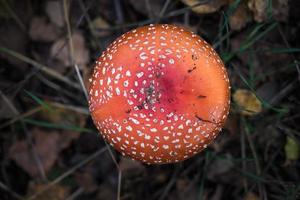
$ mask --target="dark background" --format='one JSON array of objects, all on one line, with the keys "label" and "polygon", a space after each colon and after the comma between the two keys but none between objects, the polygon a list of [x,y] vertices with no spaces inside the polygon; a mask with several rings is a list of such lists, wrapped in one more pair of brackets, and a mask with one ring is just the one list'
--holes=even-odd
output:
[{"label": "dark background", "polygon": [[[45,0],[0,0],[0,199],[39,199],[43,200],[78,199],[170,199],[174,200],[223,199],[300,199],[300,163],[299,159],[300,123],[299,59],[300,35],[300,0],[208,0],[204,1],[188,0]],[[123,157],[108,148],[95,129],[88,112],[87,102],[78,77],[82,77],[82,82],[88,88],[88,79],[95,60],[110,42],[130,29],[149,23],[174,23],[185,27],[197,33],[211,44],[221,56],[228,70],[232,88],[232,101],[230,114],[224,129],[214,142],[204,151],[189,160],[176,164],[147,166]],[[72,35],[73,52],[70,48],[69,35]]]}]

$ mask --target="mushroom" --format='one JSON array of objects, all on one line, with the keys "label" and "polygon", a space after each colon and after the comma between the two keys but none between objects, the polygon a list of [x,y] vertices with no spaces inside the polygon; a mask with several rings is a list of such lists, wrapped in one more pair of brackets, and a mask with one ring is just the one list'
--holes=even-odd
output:
[{"label": "mushroom", "polygon": [[208,43],[195,34],[176,25],[156,24],[137,28],[124,34],[114,41],[98,59],[93,72],[89,94],[89,107],[94,123],[102,136],[116,149],[124,155],[149,164],[158,164],[178,162],[191,157],[205,148],[219,133],[228,115],[230,102],[230,89],[228,76],[223,63],[217,54]]}]

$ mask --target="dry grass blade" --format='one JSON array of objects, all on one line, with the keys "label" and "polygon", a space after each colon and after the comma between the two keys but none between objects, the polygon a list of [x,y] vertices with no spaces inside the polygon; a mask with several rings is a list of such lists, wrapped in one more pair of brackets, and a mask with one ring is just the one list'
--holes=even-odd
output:
[{"label": "dry grass blade", "polygon": [[37,62],[36,61],[25,56],[9,49],[2,47],[0,47],[0,52],[7,54],[16,58],[33,66],[39,70],[49,75],[50,76],[63,82],[74,88],[79,89],[81,89],[81,87],[76,83],[67,78],[55,71],[48,67]]},{"label": "dry grass blade", "polygon": [[[35,163],[37,166],[42,179],[45,182],[47,182],[47,178],[45,172],[45,171],[41,162],[41,160],[38,155],[35,149],[35,148],[32,137],[31,132],[28,131],[26,125],[22,119],[21,117],[21,123],[23,130],[26,134],[26,136],[30,149],[30,151],[34,159]],[[19,114],[19,112],[13,104],[13,103],[9,101],[9,100],[1,90],[0,89],[0,94],[1,96],[7,103],[11,108],[15,114]]]},{"label": "dry grass blade", "polygon": [[24,200],[24,198],[18,194],[16,193],[8,187],[3,183],[0,181],[0,188],[1,188],[5,191],[7,192],[13,197],[18,200]]},{"label": "dry grass blade", "polygon": [[[64,9],[65,19],[67,26],[69,41],[70,51],[72,62],[73,63],[79,80],[84,92],[86,98],[88,101],[88,95],[86,89],[86,88],[84,85],[83,80],[78,67],[76,63],[74,63],[74,48],[72,38],[71,27],[70,22],[68,16],[68,0],[64,0]],[[119,166],[114,155],[113,154],[108,144],[105,142],[106,145],[110,155],[112,159],[118,170],[119,175],[118,176],[118,194],[117,196],[118,200],[120,199],[121,185],[121,180],[122,174]]]},{"label": "dry grass blade", "polygon": [[48,184],[43,190],[36,193],[27,199],[27,200],[31,200],[35,199],[41,194],[47,191],[48,189],[57,184],[80,168],[97,157],[103,153],[107,150],[107,147],[102,147],[104,148],[100,149],[73,167],[57,178]]},{"label": "dry grass blade", "polygon": [[86,86],[85,88],[84,83],[81,75],[77,64],[75,63],[74,58],[74,47],[72,37],[71,28],[69,19],[68,14],[68,0],[64,0],[63,6],[64,8],[64,13],[65,19],[67,26],[68,35],[69,41],[70,53],[71,59],[77,75],[79,81],[86,98],[87,102],[88,100],[88,95],[86,90]]}]

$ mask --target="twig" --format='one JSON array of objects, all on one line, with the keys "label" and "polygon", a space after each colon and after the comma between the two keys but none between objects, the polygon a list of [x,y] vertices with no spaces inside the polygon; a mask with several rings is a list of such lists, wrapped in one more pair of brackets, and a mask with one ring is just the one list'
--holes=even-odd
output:
[{"label": "twig", "polygon": [[[284,34],[282,30],[280,24],[278,27],[278,30],[287,48],[291,48],[291,46]],[[297,61],[296,57],[294,53],[292,54],[294,61],[298,74],[298,81],[300,81],[300,69],[298,63],[298,59]]]},{"label": "twig", "polygon": [[32,115],[42,110],[42,106],[39,106],[22,114],[18,114],[18,116],[0,125],[0,129],[2,129],[11,124],[15,123],[15,122],[20,120],[24,118]]},{"label": "twig", "polygon": [[118,30],[126,28],[132,28],[134,27],[143,25],[151,23],[156,23],[162,20],[166,19],[180,15],[184,14],[187,10],[191,10],[191,9],[205,4],[209,2],[211,0],[204,0],[191,6],[188,6],[171,12],[159,18],[154,19],[150,19],[142,21],[136,22],[137,23],[132,23],[121,25],[120,25],[113,27],[102,29],[97,29],[99,32],[99,30],[104,31],[109,31]]},{"label": "twig", "polygon": [[[81,76],[77,65],[75,62],[74,57],[74,49],[72,37],[70,22],[68,16],[68,10],[67,6],[68,0],[63,0],[65,20],[66,21],[68,33],[69,42],[70,52],[71,59],[74,66],[79,80],[84,92],[85,96],[88,102],[88,95],[85,87]],[[120,192],[119,188],[121,188],[121,171],[119,166],[117,162],[115,157],[111,151],[111,150],[108,144],[105,142],[107,148],[109,152],[110,156],[115,164],[118,170],[119,175],[118,192],[118,199],[120,199]]]},{"label": "twig", "polygon": [[0,181],[0,188],[1,188],[10,194],[10,195],[19,200],[23,200],[24,198],[18,194],[16,193],[8,187],[3,183]]},{"label": "twig", "polygon": [[115,8],[116,16],[117,19],[116,20],[117,24],[122,24],[124,21],[123,10],[122,12],[121,4],[120,0],[113,0]]},{"label": "twig", "polygon": [[166,0],[163,6],[163,7],[160,12],[158,16],[159,18],[163,17],[163,16],[167,9],[171,1],[172,0]]},{"label": "twig", "polygon": [[64,12],[65,20],[67,25],[67,29],[69,41],[70,53],[72,63],[74,67],[79,81],[85,96],[87,101],[88,101],[88,95],[86,90],[86,86],[85,88],[84,83],[81,75],[77,64],[75,63],[74,54],[74,47],[72,37],[71,28],[69,19],[68,14],[68,4],[67,6],[68,0],[64,0],[63,3]]},{"label": "twig", "polygon": [[117,200],[120,200],[121,198],[121,186],[122,176],[122,172],[123,171],[119,170],[118,175],[118,185],[117,196]]},{"label": "twig", "polygon": [[13,10],[9,4],[7,0],[3,0],[5,1],[0,1],[0,4],[1,2],[4,6],[4,7],[16,22],[20,28],[23,32],[26,32],[26,26],[24,24]]},{"label": "twig", "polygon": [[66,199],[67,200],[73,200],[74,199],[84,192],[84,189],[81,187],[79,188]]}]

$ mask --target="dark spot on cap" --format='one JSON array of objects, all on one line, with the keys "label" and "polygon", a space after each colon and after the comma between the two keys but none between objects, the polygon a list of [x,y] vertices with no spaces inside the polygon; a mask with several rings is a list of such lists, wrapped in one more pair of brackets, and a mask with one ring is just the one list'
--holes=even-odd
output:
[{"label": "dark spot on cap", "polygon": [[124,112],[128,114],[131,112],[131,109],[129,109]]},{"label": "dark spot on cap", "polygon": [[197,60],[198,58],[196,55],[192,54],[192,60]]},{"label": "dark spot on cap", "polygon": [[216,123],[209,120],[203,119],[196,114],[195,115],[195,116],[199,121],[206,122],[214,124],[216,124]]},{"label": "dark spot on cap", "polygon": [[190,73],[196,69],[196,67],[192,67],[194,68],[188,70],[187,72]]},{"label": "dark spot on cap", "polygon": [[206,96],[204,95],[198,95],[197,98],[200,99],[206,98]]}]

